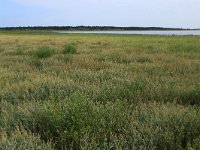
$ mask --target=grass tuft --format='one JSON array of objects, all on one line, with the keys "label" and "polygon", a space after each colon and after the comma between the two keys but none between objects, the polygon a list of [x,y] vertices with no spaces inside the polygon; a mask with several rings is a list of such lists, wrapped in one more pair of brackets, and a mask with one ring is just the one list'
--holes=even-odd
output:
[{"label": "grass tuft", "polygon": [[63,53],[66,54],[75,54],[77,51],[77,47],[73,44],[66,44],[64,47]]},{"label": "grass tuft", "polygon": [[55,54],[54,50],[50,49],[52,48],[46,47],[42,47],[40,48],[36,51],[33,53],[33,57],[34,56],[38,58],[47,58],[53,56],[54,52]]}]

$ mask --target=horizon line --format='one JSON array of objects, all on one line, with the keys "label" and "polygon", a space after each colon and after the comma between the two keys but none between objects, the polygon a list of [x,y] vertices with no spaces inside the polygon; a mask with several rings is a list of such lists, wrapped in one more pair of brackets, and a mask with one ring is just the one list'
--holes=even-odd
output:
[{"label": "horizon line", "polygon": [[117,28],[153,28],[168,29],[180,29],[185,30],[183,29],[188,30],[195,30],[200,29],[200,28],[191,28],[175,27],[169,27],[153,26],[144,26],[146,27],[142,26],[119,26],[105,25],[101,26],[103,25],[71,25],[73,26],[67,25],[46,25],[44,26],[40,25],[36,26],[34,25],[32,26],[0,26],[0,29],[13,28],[41,28],[39,27],[45,28],[58,27],[56,28],[63,27],[70,27],[72,28],[83,27],[87,28],[88,27],[92,28],[96,27],[100,28],[105,27],[110,28],[108,27]]}]

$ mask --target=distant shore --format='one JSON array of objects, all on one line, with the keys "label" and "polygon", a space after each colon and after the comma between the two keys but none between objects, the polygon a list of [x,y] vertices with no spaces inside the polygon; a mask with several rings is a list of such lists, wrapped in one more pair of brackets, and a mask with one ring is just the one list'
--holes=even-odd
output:
[{"label": "distant shore", "polygon": [[25,27],[0,27],[0,30],[51,30],[68,31],[142,31],[155,30],[166,30],[164,31],[173,30],[200,30],[198,29],[174,28],[156,27],[125,27],[107,26],[27,26]]}]

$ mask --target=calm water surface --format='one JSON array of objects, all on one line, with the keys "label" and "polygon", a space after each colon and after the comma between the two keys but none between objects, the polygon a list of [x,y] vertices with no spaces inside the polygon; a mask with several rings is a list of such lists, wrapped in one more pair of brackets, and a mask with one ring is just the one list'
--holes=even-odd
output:
[{"label": "calm water surface", "polygon": [[121,34],[136,35],[134,34],[139,35],[200,35],[200,30],[185,30],[177,31],[179,30],[167,31],[154,31],[148,30],[150,31],[55,31],[53,32],[60,33],[77,34]]}]

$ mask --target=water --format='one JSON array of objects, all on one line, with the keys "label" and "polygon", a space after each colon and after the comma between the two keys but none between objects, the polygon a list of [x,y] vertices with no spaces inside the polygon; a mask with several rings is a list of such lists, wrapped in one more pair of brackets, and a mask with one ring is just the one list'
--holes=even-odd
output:
[{"label": "water", "polygon": [[76,34],[120,34],[127,35],[125,34],[130,35],[200,35],[200,30],[178,30],[162,31],[163,30],[157,31],[149,30],[147,31],[55,31],[53,32],[59,33]]}]

